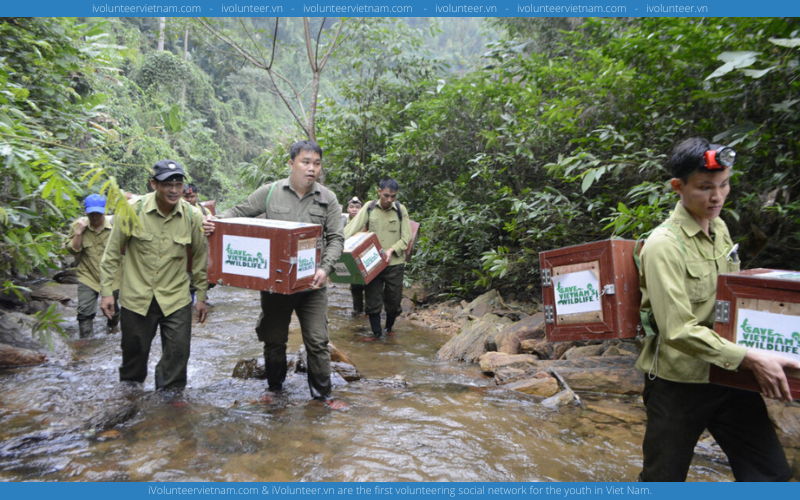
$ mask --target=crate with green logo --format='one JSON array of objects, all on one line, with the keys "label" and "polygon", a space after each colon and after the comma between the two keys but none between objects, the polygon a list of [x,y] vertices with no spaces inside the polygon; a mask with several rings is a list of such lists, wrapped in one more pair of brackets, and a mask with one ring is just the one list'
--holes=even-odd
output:
[{"label": "crate with green logo", "polygon": [[385,261],[385,255],[376,235],[371,232],[361,232],[353,235],[345,241],[343,252],[330,277],[331,281],[339,283],[362,284],[367,284],[389,264]]},{"label": "crate with green logo", "polygon": [[[717,281],[717,293],[714,318],[714,330],[721,337],[742,346],[775,354],[800,361],[800,272],[769,269],[753,269],[733,273],[719,274]],[[733,371],[711,365],[710,381],[714,383],[756,391],[760,388],[752,372],[744,369]],[[787,371],[789,386],[795,401],[800,397],[800,371]]]},{"label": "crate with green logo", "polygon": [[639,310],[641,299],[638,275],[633,255],[636,242],[631,240],[609,239],[547,251],[539,252],[546,334],[548,341],[600,340],[636,337],[640,323]]},{"label": "crate with green logo", "polygon": [[309,289],[321,259],[322,225],[264,219],[242,218],[230,218],[215,220],[215,230],[208,240],[208,282],[287,295]]}]

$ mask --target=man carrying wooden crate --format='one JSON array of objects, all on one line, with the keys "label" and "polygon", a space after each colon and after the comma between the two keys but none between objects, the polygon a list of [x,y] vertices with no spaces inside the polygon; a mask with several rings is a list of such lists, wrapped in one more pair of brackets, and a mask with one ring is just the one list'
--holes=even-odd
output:
[{"label": "man carrying wooden crate", "polygon": [[647,336],[636,367],[645,373],[644,399],[648,422],[643,444],[644,464],[639,479],[645,481],[685,481],[691,463],[695,446],[702,432],[707,428],[726,454],[736,481],[785,481],[791,478],[791,471],[770,420],[762,397],[757,393],[708,383],[711,363],[726,370],[752,369],[764,397],[785,400],[792,399],[784,368],[800,368],[797,361],[737,345],[717,335],[712,329],[718,274],[739,271],[738,254],[725,224],[719,217],[730,189],[729,180],[735,154],[731,148],[715,145],[702,138],[691,138],[677,145],[667,164],[673,176],[669,184],[681,198],[672,215],[649,236],[641,252],[640,283],[642,294],[642,320]]},{"label": "man carrying wooden crate", "polygon": [[[296,312],[308,358],[308,382],[312,398],[321,400],[334,409],[345,407],[346,403],[331,399],[330,359],[327,320],[327,277],[332,271],[342,252],[344,241],[341,207],[334,192],[317,182],[322,172],[322,150],[315,141],[300,141],[291,146],[289,164],[291,172],[289,177],[260,187],[242,203],[217,215],[219,219],[238,217],[255,217],[266,213],[267,219],[318,224],[323,227],[323,245],[320,265],[313,278],[311,290],[285,295],[260,292],[262,313],[256,326],[257,337],[264,343],[265,368],[270,391],[282,391],[287,372],[286,346],[292,312]],[[214,218],[207,218],[203,225],[207,236],[214,232]]]}]

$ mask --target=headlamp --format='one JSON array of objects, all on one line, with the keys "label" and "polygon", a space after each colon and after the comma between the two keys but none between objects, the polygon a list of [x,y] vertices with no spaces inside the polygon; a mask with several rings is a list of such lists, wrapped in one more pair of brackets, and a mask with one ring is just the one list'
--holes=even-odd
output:
[{"label": "headlamp", "polygon": [[732,167],[735,162],[736,157],[736,153],[731,147],[722,147],[718,149],[706,151],[704,155],[706,169],[713,170],[728,168]]}]

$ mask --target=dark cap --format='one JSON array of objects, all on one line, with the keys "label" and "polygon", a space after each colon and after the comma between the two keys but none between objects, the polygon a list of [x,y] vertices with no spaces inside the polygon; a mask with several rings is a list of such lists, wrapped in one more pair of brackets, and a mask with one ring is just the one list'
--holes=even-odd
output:
[{"label": "dark cap", "polygon": [[347,204],[348,206],[352,204],[363,205],[362,201],[356,196],[354,196],[350,199],[349,199]]},{"label": "dark cap", "polygon": [[178,176],[186,177],[185,173],[181,164],[173,160],[165,159],[157,162],[153,168],[153,178],[158,181],[163,181],[174,176]]}]

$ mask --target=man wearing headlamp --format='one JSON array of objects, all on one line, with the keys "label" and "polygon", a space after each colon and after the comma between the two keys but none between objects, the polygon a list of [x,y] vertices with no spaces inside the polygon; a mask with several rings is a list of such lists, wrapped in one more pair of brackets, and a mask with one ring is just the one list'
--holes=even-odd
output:
[{"label": "man wearing headlamp", "polygon": [[791,400],[785,368],[800,369],[800,362],[740,346],[718,336],[712,329],[717,274],[739,271],[739,260],[726,225],[719,217],[730,189],[730,170],[737,156],[733,149],[711,144],[703,138],[691,138],[678,144],[667,163],[673,177],[669,184],[681,198],[670,218],[652,232],[641,251],[640,284],[642,295],[643,326],[648,333],[636,367],[645,373],[644,399],[648,420],[643,446],[644,463],[640,479],[644,481],[685,481],[696,444],[704,429],[709,430],[728,457],[735,478],[739,481],[786,481],[793,475],[770,421],[760,394],[708,383],[710,363],[729,370],[744,368],[753,371],[764,396],[781,400]]}]

